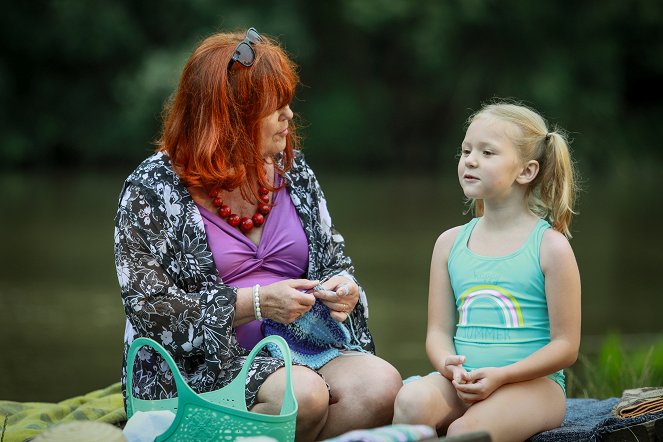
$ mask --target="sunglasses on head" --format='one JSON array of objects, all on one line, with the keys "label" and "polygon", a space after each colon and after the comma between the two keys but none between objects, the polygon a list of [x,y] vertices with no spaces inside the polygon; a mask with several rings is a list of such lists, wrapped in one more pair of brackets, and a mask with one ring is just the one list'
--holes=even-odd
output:
[{"label": "sunglasses on head", "polygon": [[255,52],[252,46],[261,41],[262,41],[262,38],[255,28],[252,27],[247,30],[244,40],[237,45],[235,49],[232,57],[228,65],[228,70],[230,70],[234,62],[238,62],[244,66],[249,67],[255,62]]}]

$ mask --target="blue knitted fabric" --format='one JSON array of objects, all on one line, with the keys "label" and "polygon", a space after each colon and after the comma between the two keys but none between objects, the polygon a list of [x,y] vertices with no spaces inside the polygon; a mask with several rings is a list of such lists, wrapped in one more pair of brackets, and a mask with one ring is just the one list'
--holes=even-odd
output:
[{"label": "blue knitted fabric", "polygon": [[[318,299],[312,308],[302,317],[290,324],[283,324],[267,319],[263,321],[264,336],[278,335],[284,338],[288,344],[291,351],[293,362],[309,366],[314,369],[318,369],[339,355],[342,349],[352,349],[361,350],[361,348],[351,345],[351,337],[350,333],[344,324],[338,322],[331,318],[329,309]],[[278,347],[269,343],[267,347],[273,357],[283,357]]]}]

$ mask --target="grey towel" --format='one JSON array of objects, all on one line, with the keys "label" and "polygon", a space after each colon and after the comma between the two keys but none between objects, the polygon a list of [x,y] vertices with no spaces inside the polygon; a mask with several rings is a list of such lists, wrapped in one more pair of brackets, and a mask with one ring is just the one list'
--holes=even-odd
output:
[{"label": "grey towel", "polygon": [[641,387],[643,388],[630,389],[624,390],[621,400],[615,406],[612,410],[612,414],[618,417],[627,418],[634,417],[649,413],[654,413],[663,411],[663,387]]},{"label": "grey towel", "polygon": [[610,433],[623,428],[663,418],[663,412],[653,413],[631,418],[619,418],[611,415],[611,410],[618,403],[619,398],[610,398],[605,400],[587,399],[567,399],[567,408],[566,415],[561,427],[535,435],[529,441],[534,442],[573,442],[584,441],[597,442],[602,440]]}]

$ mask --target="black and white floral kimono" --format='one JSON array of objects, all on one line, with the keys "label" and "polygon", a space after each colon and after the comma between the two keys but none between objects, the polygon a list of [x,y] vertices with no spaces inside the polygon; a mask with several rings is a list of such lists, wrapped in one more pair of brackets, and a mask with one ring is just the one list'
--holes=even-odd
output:
[{"label": "black and white floral kimono", "polygon": [[[249,352],[238,345],[233,325],[237,289],[224,284],[219,276],[208,244],[201,214],[188,191],[174,171],[167,155],[156,153],[144,161],[127,179],[121,192],[115,230],[115,260],[124,307],[127,317],[125,333],[125,354],[122,377],[123,390],[126,398],[126,358],[129,345],[136,337],[149,337],[163,345],[174,358],[180,371],[194,391],[205,392],[220,388],[232,380],[240,370]],[[286,184],[308,240],[309,260],[306,279],[323,280],[335,275],[343,275],[354,280],[351,259],[344,254],[344,240],[333,227],[323,194],[315,177],[301,154],[297,153],[292,169],[285,176]],[[174,380],[164,360],[145,346],[137,355],[133,375],[133,395],[143,399],[163,399],[177,395]],[[375,348],[366,321],[368,314],[366,296],[360,287],[360,301],[344,323],[353,329],[351,346],[373,353]],[[247,382],[247,404],[252,405],[263,380],[284,364],[281,359],[273,357],[264,349],[252,364]]]}]

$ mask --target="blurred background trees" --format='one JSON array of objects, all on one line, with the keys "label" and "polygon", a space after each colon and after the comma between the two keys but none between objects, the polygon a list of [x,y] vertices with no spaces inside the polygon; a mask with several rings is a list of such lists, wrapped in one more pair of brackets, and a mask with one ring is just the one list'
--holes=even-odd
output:
[{"label": "blurred background trees", "polygon": [[442,230],[467,221],[455,174],[456,155],[468,116],[493,97],[521,99],[570,132],[576,159],[584,179],[572,243],[581,269],[583,288],[583,357],[570,373],[569,395],[609,396],[637,386],[660,385],[663,378],[663,345],[660,322],[663,299],[656,291],[663,237],[660,233],[660,172],[662,168],[663,66],[663,3],[659,0],[557,0],[552,2],[523,0],[245,0],[29,0],[4,6],[0,18],[0,231],[5,233],[0,249],[0,334],[5,338],[0,365],[0,399],[56,401],[119,381],[124,318],[113,261],[113,220],[123,179],[150,151],[159,132],[162,105],[175,88],[185,61],[197,43],[212,32],[255,28],[278,39],[299,65],[303,84],[292,106],[299,115],[306,154],[322,182],[336,225],[344,235],[359,276],[371,299],[371,326],[379,353],[407,376],[431,371],[424,349],[427,287],[431,248]]},{"label": "blurred background trees", "polygon": [[292,108],[302,116],[304,144],[309,159],[318,167],[342,167],[348,170],[378,169],[454,173],[448,162],[462,137],[466,117],[491,97],[518,98],[571,132],[577,156],[588,170],[608,173],[615,164],[645,159],[658,164],[662,158],[660,144],[663,107],[663,3],[653,0],[556,1],[551,2],[468,0],[337,0],[327,1],[283,0],[279,2],[212,0],[124,0],[102,1],[64,0],[14,2],[0,14],[1,53],[0,72],[0,170],[109,165],[132,167],[148,154],[159,131],[161,105],[175,87],[183,64],[196,43],[212,32],[256,27],[260,32],[277,37],[300,66],[303,85]]}]

